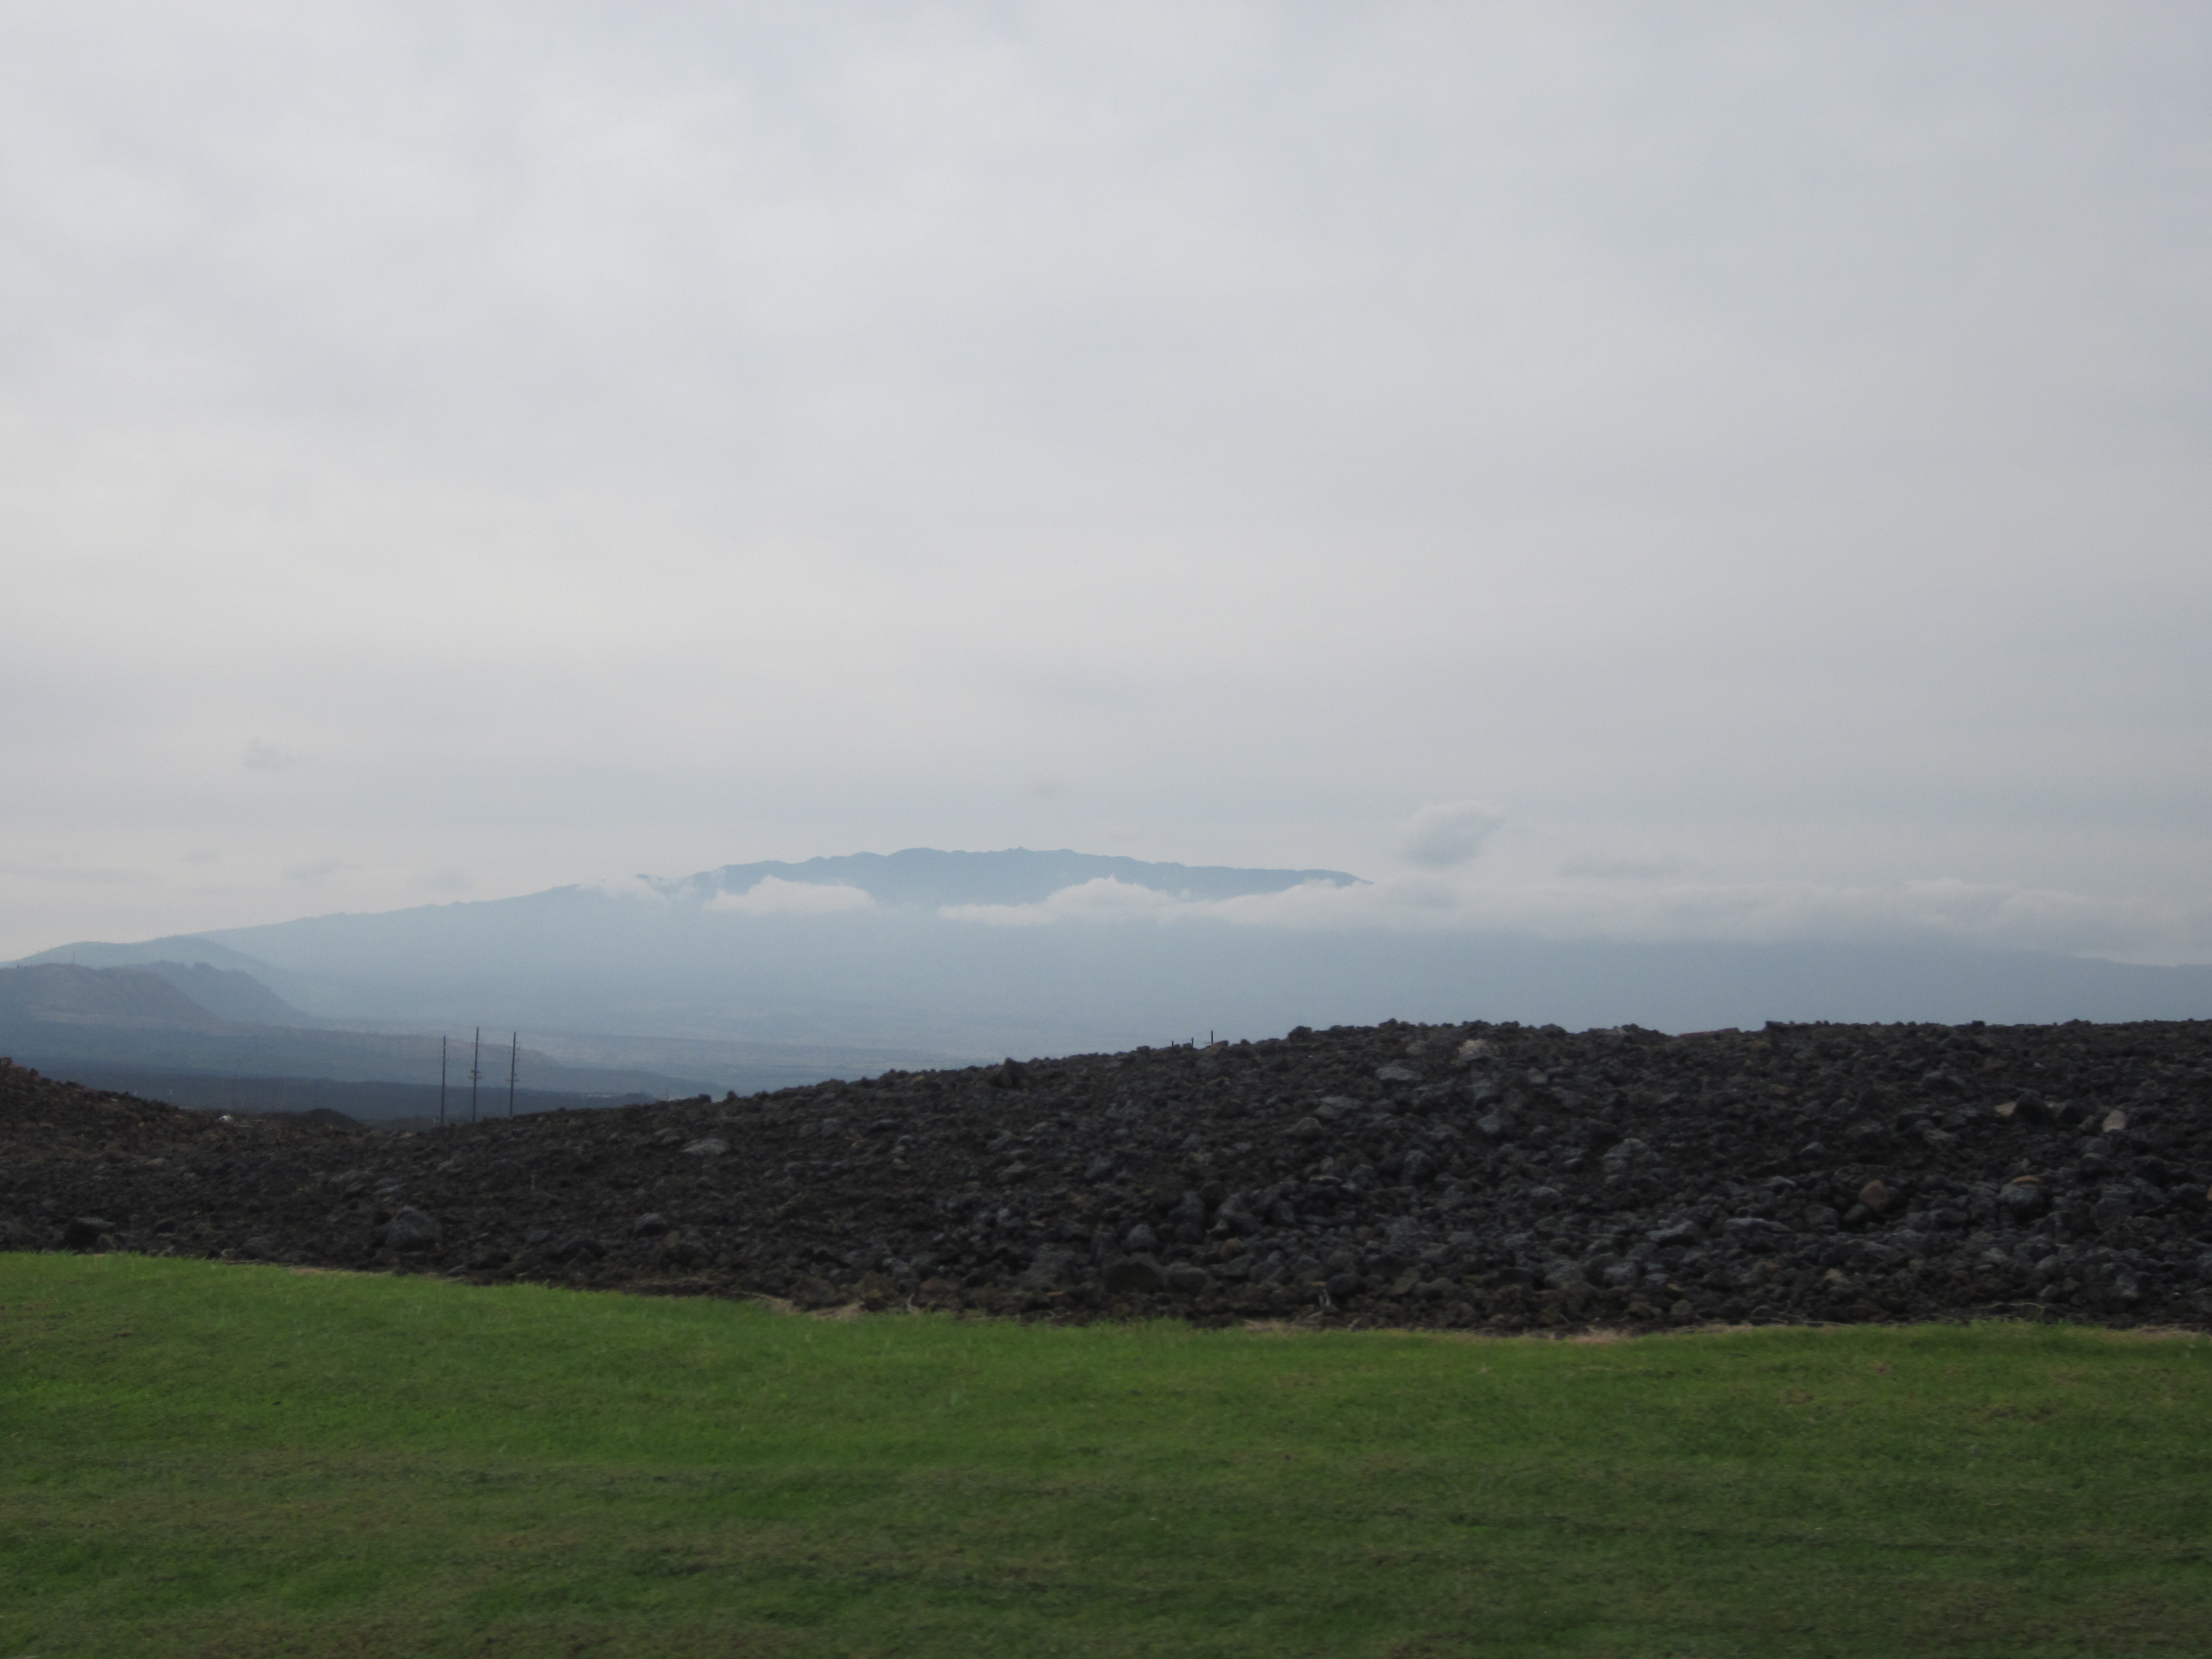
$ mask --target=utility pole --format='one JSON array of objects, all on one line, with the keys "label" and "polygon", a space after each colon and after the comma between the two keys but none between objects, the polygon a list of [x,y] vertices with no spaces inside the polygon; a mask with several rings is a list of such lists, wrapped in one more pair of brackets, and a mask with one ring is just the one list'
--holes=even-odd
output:
[{"label": "utility pole", "polygon": [[511,1119],[514,1114],[517,1063],[519,1060],[519,1031],[512,1033],[511,1041],[510,1071],[507,1094],[507,1116]]},{"label": "utility pole", "polygon": [[447,1037],[441,1034],[441,1073],[439,1105],[439,1122],[441,1127],[445,1125],[447,1118]]},{"label": "utility pole", "polygon": [[471,1124],[477,1122],[477,1091],[482,1074],[480,1068],[481,1046],[481,1027],[476,1028],[471,1071],[469,1074],[471,1085]]}]

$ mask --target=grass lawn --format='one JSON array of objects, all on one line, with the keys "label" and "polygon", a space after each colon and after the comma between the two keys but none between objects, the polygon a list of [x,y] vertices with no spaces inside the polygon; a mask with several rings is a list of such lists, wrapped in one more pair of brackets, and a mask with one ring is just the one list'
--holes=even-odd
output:
[{"label": "grass lawn", "polygon": [[0,1656],[988,1655],[1203,1656],[2201,1656],[2212,1650],[2212,1340],[2021,1328],[1751,1331],[1594,1343],[1411,1335],[1196,1333],[1170,1325],[1057,1329],[916,1316],[833,1322],[735,1305],[140,1259],[0,1255]]}]

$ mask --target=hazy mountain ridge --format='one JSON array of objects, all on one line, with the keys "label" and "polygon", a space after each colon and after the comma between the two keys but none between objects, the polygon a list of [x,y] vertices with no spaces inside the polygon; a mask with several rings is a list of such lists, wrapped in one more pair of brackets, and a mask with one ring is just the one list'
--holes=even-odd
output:
[{"label": "hazy mountain ridge", "polygon": [[[1308,880],[1356,881],[1342,872],[1158,865],[1064,852],[943,853],[912,848],[898,854],[732,865],[668,881],[572,885],[513,898],[314,917],[135,945],[64,945],[32,960],[170,965],[194,984],[232,984],[214,970],[249,975],[310,1018],[326,1036],[517,1028],[570,1066],[652,1075],[663,1092],[686,1079],[721,1092],[1013,1054],[1027,1058],[1222,1036],[1262,1038],[1296,1026],[1479,1018],[1583,1029],[1632,1024],[1676,1031],[1805,1020],[2039,1023],[2202,1018],[2212,1013],[2212,967],[2152,968],[2046,953],[1926,944],[1628,942],[1490,933],[1245,926],[1194,905],[1170,919],[1070,920],[1009,928],[957,920],[963,908],[1036,904],[1061,879],[1204,894],[1280,891]],[[870,893],[860,906],[816,914],[716,902],[771,880],[795,888],[844,885]],[[105,1058],[142,1065],[233,1070],[233,1057],[187,1054],[217,1041],[178,1031],[158,1042],[145,1033]],[[264,1025],[269,1073],[315,1074]],[[396,1080],[423,1081],[418,1048],[406,1072]]]},{"label": "hazy mountain ridge", "polygon": [[[91,969],[142,968],[161,974],[213,1014],[218,1002],[226,1002],[225,1017],[243,1018],[228,1013],[228,1008],[273,1004],[286,1018],[267,1017],[250,1023],[277,1024],[296,1021],[312,1023],[319,1017],[295,1006],[302,978],[283,968],[200,935],[166,935],[140,942],[76,941],[30,954],[1,968],[21,968],[58,964]],[[269,1001],[263,1004],[254,992],[242,992],[238,1001],[228,1001],[198,970],[204,968],[250,979]]]}]

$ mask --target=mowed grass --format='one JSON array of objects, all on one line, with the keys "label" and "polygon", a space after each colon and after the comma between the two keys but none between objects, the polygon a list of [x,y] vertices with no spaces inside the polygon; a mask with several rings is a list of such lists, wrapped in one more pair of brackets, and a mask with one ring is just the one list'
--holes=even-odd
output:
[{"label": "mowed grass", "polygon": [[137,1259],[0,1255],[0,1657],[270,1655],[1917,1656],[2200,1656],[2212,1650],[2212,1341],[2051,1328],[1766,1330],[1595,1343],[1358,1334],[1194,1333],[1172,1325],[1057,1329],[914,1316],[830,1322],[736,1305]]}]

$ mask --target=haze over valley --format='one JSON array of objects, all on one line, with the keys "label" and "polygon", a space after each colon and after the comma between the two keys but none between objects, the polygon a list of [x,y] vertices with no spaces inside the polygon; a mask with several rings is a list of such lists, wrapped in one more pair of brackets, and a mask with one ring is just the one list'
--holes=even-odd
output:
[{"label": "haze over valley", "polygon": [[[1066,853],[908,850],[566,887],[510,899],[332,916],[132,943],[74,942],[0,969],[0,1043],[22,1062],[114,1086],[160,1084],[221,1103],[242,1076],[434,1085],[440,1031],[468,1045],[480,1028],[494,1034],[493,1098],[503,1105],[508,1031],[527,1034],[517,1072],[531,1105],[768,1088],[902,1068],[1279,1035],[1294,1025],[1491,1018],[1567,1026],[1701,1030],[1801,1019],[2029,1022],[2201,1017],[2212,1004],[2212,968],[2150,968],[2057,955],[1937,944],[1562,941],[1491,928],[1389,926],[1359,908],[1372,885],[1343,871],[1200,868]],[[390,1096],[371,1115],[420,1116],[421,1093]],[[465,1074],[448,1046],[448,1081]]]}]

